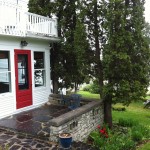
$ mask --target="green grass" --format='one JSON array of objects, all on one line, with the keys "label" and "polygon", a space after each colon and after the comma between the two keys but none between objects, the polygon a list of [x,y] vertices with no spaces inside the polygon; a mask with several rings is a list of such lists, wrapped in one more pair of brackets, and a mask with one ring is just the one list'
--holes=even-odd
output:
[{"label": "green grass", "polygon": [[137,150],[150,150],[150,140],[149,142],[139,147]]},{"label": "green grass", "polygon": [[79,91],[78,94],[81,94],[83,98],[94,99],[100,99],[100,95],[98,94],[91,94],[90,92],[84,91]]},{"label": "green grass", "polygon": [[147,96],[146,99],[149,100],[150,98],[150,96]]},{"label": "green grass", "polygon": [[[140,122],[140,124],[142,124],[150,127],[150,109],[145,109],[144,110],[143,105],[144,107],[143,102],[133,102],[135,103],[131,103],[127,108],[126,106],[126,111],[123,112],[115,111],[112,112],[113,116],[113,120],[114,122],[118,122],[119,118],[130,119],[136,120]],[[123,105],[119,104],[116,104],[117,105],[114,105],[118,107]]]}]

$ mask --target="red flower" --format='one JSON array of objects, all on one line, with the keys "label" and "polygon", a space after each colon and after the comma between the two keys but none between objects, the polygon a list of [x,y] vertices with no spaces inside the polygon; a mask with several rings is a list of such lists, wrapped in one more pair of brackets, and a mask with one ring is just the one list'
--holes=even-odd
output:
[{"label": "red flower", "polygon": [[98,125],[97,128],[100,129],[100,125]]},{"label": "red flower", "polygon": [[103,135],[105,132],[102,128],[100,131]]},{"label": "red flower", "polygon": [[106,128],[104,128],[103,129],[106,133]]},{"label": "red flower", "polygon": [[97,127],[99,131],[100,135],[106,138],[108,138],[109,137],[107,131],[105,127],[101,127],[99,124]]}]

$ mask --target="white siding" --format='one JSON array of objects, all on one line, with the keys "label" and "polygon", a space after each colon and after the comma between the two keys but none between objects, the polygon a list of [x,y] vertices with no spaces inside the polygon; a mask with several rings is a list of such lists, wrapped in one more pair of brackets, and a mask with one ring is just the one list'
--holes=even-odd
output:
[{"label": "white siding", "polygon": [[34,90],[34,105],[38,105],[44,102],[47,102],[49,94],[48,95],[49,91],[45,88],[42,89],[41,87],[39,90]]},{"label": "white siding", "polygon": [[[48,97],[50,93],[50,69],[49,46],[49,42],[47,41],[36,40],[30,39],[23,39],[26,40],[28,43],[29,44],[25,47],[20,47],[20,43],[21,39],[20,38],[8,37],[0,37],[0,50],[6,50],[10,51],[11,69],[11,76],[12,86],[12,90],[10,93],[6,93],[0,94],[0,118],[4,117],[11,114],[26,110],[33,108],[48,101]],[[31,64],[32,72],[32,85],[33,101],[33,105],[25,108],[19,109],[17,111],[16,106],[16,94],[15,83],[14,58],[14,49],[20,49],[31,50],[31,60],[34,60],[33,59],[33,55],[34,51],[41,51],[45,52],[45,59],[46,77],[46,86],[44,87],[39,87],[35,88],[34,85],[34,62],[32,61],[32,66]]]},{"label": "white siding", "polygon": [[14,110],[14,96],[11,94],[2,94],[4,95],[0,94],[0,118],[7,115],[7,114],[11,114]]}]

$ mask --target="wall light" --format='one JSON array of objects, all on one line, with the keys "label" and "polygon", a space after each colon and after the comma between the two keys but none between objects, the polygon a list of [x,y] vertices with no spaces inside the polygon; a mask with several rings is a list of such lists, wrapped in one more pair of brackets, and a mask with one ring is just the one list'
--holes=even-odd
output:
[{"label": "wall light", "polygon": [[23,40],[25,41],[21,41],[21,43],[20,43],[22,47],[25,46],[26,46],[28,45],[27,41]]}]

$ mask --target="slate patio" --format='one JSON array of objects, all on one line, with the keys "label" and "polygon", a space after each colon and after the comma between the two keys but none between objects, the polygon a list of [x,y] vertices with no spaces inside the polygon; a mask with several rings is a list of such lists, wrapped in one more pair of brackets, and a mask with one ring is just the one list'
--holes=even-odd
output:
[{"label": "slate patio", "polygon": [[[64,149],[60,147],[59,143],[50,142],[48,139],[50,134],[50,120],[53,118],[60,116],[60,115],[70,111],[67,106],[53,105],[43,105],[41,107],[24,112],[7,117],[0,120],[0,150],[11,150],[62,150]],[[85,143],[79,142],[72,142],[72,147],[67,150],[93,150],[95,149]]]},{"label": "slate patio", "polygon": [[24,112],[14,115],[8,117],[0,120],[0,127],[6,128],[6,129],[8,128],[12,130],[26,134],[27,134],[38,137],[43,139],[48,140],[48,139],[50,132],[50,125],[49,121],[53,118],[60,116],[60,115],[65,113],[69,111],[70,111],[68,107],[57,105],[45,105],[38,108]]},{"label": "slate patio", "polygon": [[[24,136],[19,134],[15,132],[0,128],[0,150],[64,150],[64,149],[60,147],[59,143],[48,142],[44,140],[39,139],[28,136]],[[95,150],[95,149],[84,143],[80,142],[73,142],[71,148],[65,150]]]}]

